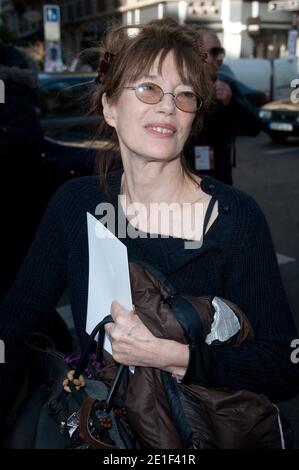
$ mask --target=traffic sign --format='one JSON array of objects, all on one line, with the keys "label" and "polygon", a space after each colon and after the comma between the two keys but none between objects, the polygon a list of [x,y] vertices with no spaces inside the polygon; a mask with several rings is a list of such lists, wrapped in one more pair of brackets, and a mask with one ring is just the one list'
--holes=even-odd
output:
[{"label": "traffic sign", "polygon": [[60,7],[57,5],[44,5],[44,21],[47,22],[59,23],[60,21]]},{"label": "traffic sign", "polygon": [[287,0],[283,1],[272,1],[268,3],[268,10],[272,12],[275,11],[299,11],[299,0]]},{"label": "traffic sign", "polygon": [[43,9],[44,29],[44,35],[46,41],[60,41],[60,7],[57,5],[44,5]]}]

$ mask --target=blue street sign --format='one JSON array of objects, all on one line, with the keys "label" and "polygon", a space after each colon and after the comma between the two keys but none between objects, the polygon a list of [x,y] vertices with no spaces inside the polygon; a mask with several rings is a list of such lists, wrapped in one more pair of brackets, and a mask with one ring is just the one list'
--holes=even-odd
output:
[{"label": "blue street sign", "polygon": [[43,9],[44,27],[44,33],[45,41],[60,41],[60,7],[57,5],[44,5]]},{"label": "blue street sign", "polygon": [[50,23],[59,23],[60,21],[60,10],[59,6],[53,5],[45,5],[44,8],[44,21]]}]

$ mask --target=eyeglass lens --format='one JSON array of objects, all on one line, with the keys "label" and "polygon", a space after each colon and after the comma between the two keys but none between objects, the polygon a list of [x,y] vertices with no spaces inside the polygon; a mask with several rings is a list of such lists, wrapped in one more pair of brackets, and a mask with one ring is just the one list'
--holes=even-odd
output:
[{"label": "eyeglass lens", "polygon": [[[136,95],[139,100],[148,104],[155,104],[163,99],[164,93],[162,89],[158,85],[150,83],[145,83],[140,85],[136,89]],[[175,105],[181,110],[187,112],[195,112],[201,105],[200,101],[196,95],[192,92],[187,91],[183,91],[175,95]]]},{"label": "eyeglass lens", "polygon": [[214,56],[217,56],[221,54],[221,55],[225,55],[225,49],[222,47],[214,47],[210,49],[209,48],[208,53],[209,53]]}]

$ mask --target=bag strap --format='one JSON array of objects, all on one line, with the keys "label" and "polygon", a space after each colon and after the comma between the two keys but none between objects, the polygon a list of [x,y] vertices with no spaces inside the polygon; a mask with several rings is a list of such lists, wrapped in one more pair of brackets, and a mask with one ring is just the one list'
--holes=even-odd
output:
[{"label": "bag strap", "polygon": [[78,378],[84,371],[87,366],[89,359],[88,355],[97,334],[99,334],[98,346],[98,350],[100,353],[100,359],[102,359],[103,348],[105,333],[104,326],[108,323],[114,323],[113,319],[111,315],[108,315],[95,327],[90,335],[89,339],[83,352],[78,366],[74,375],[74,378]]},{"label": "bag strap", "polygon": [[[98,344],[97,348],[102,356],[103,350],[103,346],[104,342],[105,332],[104,326],[108,323],[114,323],[112,316],[108,315],[95,327],[91,334],[85,349],[81,357],[79,365],[74,374],[74,378],[78,378],[84,371],[87,365],[89,359],[88,356],[90,349],[97,334],[99,334]],[[110,390],[106,400],[106,404],[105,405],[107,409],[110,408],[112,402],[117,391],[122,378],[124,372],[127,367],[121,364],[118,367],[117,372]]]},{"label": "bag strap", "polygon": [[127,367],[122,364],[121,363],[118,367],[117,372],[108,395],[105,401],[105,407],[108,411],[111,407],[112,403],[121,381],[124,372]]},{"label": "bag strap", "polygon": [[[86,397],[81,405],[79,426],[80,432],[88,444],[90,444],[92,448],[101,449],[116,449],[117,447],[103,442],[98,438],[94,437],[91,433],[89,427],[90,420],[93,407],[100,401],[96,398]],[[74,379],[78,377],[82,374],[86,367],[88,362],[88,355],[97,334],[98,334],[97,356],[102,358],[105,333],[105,324],[113,322],[112,316],[108,315],[95,327],[90,336],[80,360],[78,367],[74,375]],[[118,390],[123,374],[127,367],[121,364],[118,367],[115,377],[104,404],[101,405],[109,412],[112,406],[113,400]]]},{"label": "bag strap", "polygon": [[217,199],[213,196],[210,201],[205,215],[203,227],[203,238],[206,234],[206,231],[208,224],[210,220],[211,215],[216,202],[217,202]]}]

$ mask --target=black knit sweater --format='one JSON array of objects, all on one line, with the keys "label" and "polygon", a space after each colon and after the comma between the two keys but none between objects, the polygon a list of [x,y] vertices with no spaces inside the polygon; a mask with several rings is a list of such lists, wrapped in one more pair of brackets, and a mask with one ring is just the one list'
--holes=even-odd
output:
[{"label": "black knit sweater", "polygon": [[[216,197],[219,203],[219,215],[205,236],[202,247],[197,249],[184,249],[184,240],[177,238],[126,238],[121,240],[127,245],[129,257],[149,263],[162,271],[179,293],[194,295],[216,295],[234,302],[245,312],[255,331],[254,343],[236,347],[232,346],[211,347],[222,371],[220,385],[236,389],[244,388],[267,394],[271,399],[280,401],[294,396],[299,390],[299,369],[291,361],[290,341],[297,337],[293,321],[281,280],[271,236],[263,214],[253,199],[239,190],[227,186],[209,177],[204,177],[201,183],[202,190]],[[118,171],[109,177],[112,194],[108,196],[102,191],[97,177],[84,177],[72,180],[61,187],[54,196],[47,209],[34,241],[11,290],[3,302],[0,317],[0,338],[6,342],[6,365],[0,364],[0,407],[3,414],[7,412],[23,379],[25,359],[23,340],[26,332],[43,330],[63,292],[68,288],[76,330],[82,345],[86,339],[85,329],[88,291],[88,245],[86,211],[94,215],[97,204],[104,201],[111,202],[116,208],[122,171]]]}]

